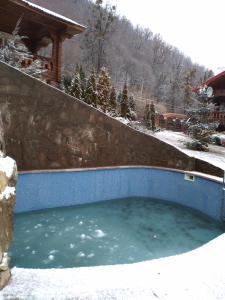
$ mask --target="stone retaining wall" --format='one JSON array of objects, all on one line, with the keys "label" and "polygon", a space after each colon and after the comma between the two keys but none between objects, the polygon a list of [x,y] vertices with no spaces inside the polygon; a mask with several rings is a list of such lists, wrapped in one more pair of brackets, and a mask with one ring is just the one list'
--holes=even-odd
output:
[{"label": "stone retaining wall", "polygon": [[[82,168],[109,166],[145,165],[198,171],[198,163],[185,154],[174,147],[146,134],[139,132],[129,127],[80,101],[9,66],[0,62],[0,106],[5,110],[4,119],[7,154],[16,159],[19,170]],[[204,162],[201,166],[201,171],[214,175],[223,176],[222,170],[209,164],[204,170]]]}]

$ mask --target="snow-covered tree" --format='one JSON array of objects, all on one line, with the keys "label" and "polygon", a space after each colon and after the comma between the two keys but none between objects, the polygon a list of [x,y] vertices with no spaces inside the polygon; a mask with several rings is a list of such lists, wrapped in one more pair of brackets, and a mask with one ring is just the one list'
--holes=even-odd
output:
[{"label": "snow-covered tree", "polygon": [[70,88],[69,89],[69,94],[74,97],[78,99],[81,99],[82,95],[81,84],[80,76],[78,72],[76,70],[75,72],[72,79]]},{"label": "snow-covered tree", "polygon": [[153,102],[150,103],[152,104],[146,104],[145,109],[145,114],[144,118],[147,128],[153,131],[156,129],[155,120],[156,113],[155,108],[155,106]]},{"label": "snow-covered tree", "polygon": [[121,109],[121,117],[125,118],[129,118],[129,106],[128,95],[128,91],[127,82],[125,82],[123,88],[121,101],[120,105]]},{"label": "snow-covered tree", "polygon": [[188,110],[188,113],[190,117],[189,119],[187,132],[192,139],[192,141],[184,143],[189,149],[203,151],[209,151],[208,144],[211,140],[211,136],[216,128],[218,124],[210,123],[208,118],[210,112],[210,108],[208,104],[207,94],[203,92],[199,94],[199,108],[190,110]]},{"label": "snow-covered tree", "polygon": [[92,106],[97,107],[98,101],[98,96],[96,84],[96,74],[94,70],[93,69],[88,79],[87,84],[85,95],[84,98],[84,100],[87,104],[94,105]]},{"label": "snow-covered tree", "polygon": [[70,88],[72,79],[72,76],[69,74],[65,74],[67,75],[63,75],[62,82],[62,89],[65,93],[69,93]]},{"label": "snow-covered tree", "polygon": [[82,66],[80,64],[79,68],[78,72],[79,72],[81,84],[81,96],[83,100],[85,96],[87,82],[86,78],[85,73]]},{"label": "snow-covered tree", "polygon": [[100,106],[103,110],[105,113],[107,109],[108,109],[110,97],[111,86],[111,82],[110,77],[105,67],[103,67],[100,72],[98,80],[97,88],[98,96],[98,102]]},{"label": "snow-covered tree", "polygon": [[114,87],[115,86],[112,86],[110,96],[109,107],[110,111],[114,114],[116,114],[117,108],[117,98],[116,91]]},{"label": "snow-covered tree", "polygon": [[136,105],[135,100],[133,95],[130,95],[128,100],[130,113],[130,119],[132,120],[136,120],[137,118],[136,109]]}]

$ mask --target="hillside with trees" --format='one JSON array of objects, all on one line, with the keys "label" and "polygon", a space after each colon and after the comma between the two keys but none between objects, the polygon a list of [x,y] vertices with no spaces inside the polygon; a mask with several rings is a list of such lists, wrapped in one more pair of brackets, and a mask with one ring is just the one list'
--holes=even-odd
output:
[{"label": "hillside with trees", "polygon": [[31,0],[35,3],[71,18],[88,27],[84,33],[75,37],[71,40],[66,42],[64,48],[64,76],[69,77],[73,74],[77,65],[82,66],[85,74],[88,78],[94,69],[98,75],[101,67],[106,67],[109,73],[117,94],[122,93],[125,82],[128,84],[129,91],[133,93],[138,110],[143,110],[149,99],[153,100],[156,104],[159,103],[170,112],[184,112],[187,107],[196,106],[197,101],[192,94],[192,86],[196,85],[208,77],[212,76],[212,71],[208,70],[204,67],[193,63],[190,58],[182,53],[176,48],[165,42],[159,34],[155,34],[149,29],[137,26],[133,26],[130,21],[123,17],[118,16],[115,7],[107,5],[103,7],[102,0],[98,0],[94,2],[87,0]]}]

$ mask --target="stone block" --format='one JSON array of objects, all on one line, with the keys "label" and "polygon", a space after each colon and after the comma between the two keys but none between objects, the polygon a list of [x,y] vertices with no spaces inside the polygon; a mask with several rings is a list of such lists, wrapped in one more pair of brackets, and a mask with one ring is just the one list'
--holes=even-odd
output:
[{"label": "stone block", "polygon": [[0,272],[0,290],[4,288],[8,282],[11,277],[11,274],[10,269],[8,269],[2,272]]},{"label": "stone block", "polygon": [[6,176],[4,172],[0,171],[0,193],[2,193],[8,184],[8,181]]}]

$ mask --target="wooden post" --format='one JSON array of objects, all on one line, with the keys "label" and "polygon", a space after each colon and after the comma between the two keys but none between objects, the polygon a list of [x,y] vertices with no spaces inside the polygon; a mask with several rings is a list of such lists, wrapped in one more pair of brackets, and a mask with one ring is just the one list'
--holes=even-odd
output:
[{"label": "wooden post", "polygon": [[61,79],[61,75],[62,59],[62,39],[61,35],[55,32],[51,32],[52,44],[52,76],[51,80],[54,82],[52,83],[57,85],[60,83]]}]

